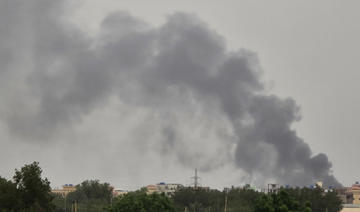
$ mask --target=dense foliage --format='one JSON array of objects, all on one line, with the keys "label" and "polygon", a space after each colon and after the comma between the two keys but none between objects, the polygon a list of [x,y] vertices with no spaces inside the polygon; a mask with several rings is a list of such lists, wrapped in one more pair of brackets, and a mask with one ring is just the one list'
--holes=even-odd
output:
[{"label": "dense foliage", "polygon": [[342,204],[335,191],[324,192],[324,190],[317,188],[313,189],[307,188],[297,188],[281,189],[278,193],[268,194],[257,192],[248,188],[235,188],[231,189],[226,192],[222,192],[215,190],[211,190],[187,188],[183,188],[174,194],[173,199],[177,211],[200,212],[224,212],[225,204],[228,212],[301,212],[339,212],[342,208]]},{"label": "dense foliage", "polygon": [[105,211],[109,206],[112,200],[112,189],[108,183],[100,183],[99,180],[87,180],[76,186],[76,191],[69,193],[66,198],[56,194],[54,201],[53,201],[56,206],[58,212],[63,211],[70,211],[76,206],[78,212],[89,212],[94,211],[98,212]]},{"label": "dense foliage", "polygon": [[342,203],[339,197],[338,196],[336,191],[331,191],[325,192],[320,188],[290,188],[285,190],[289,193],[290,197],[291,196],[297,200],[303,205],[306,201],[310,202],[311,206],[313,212],[337,212],[341,210],[342,208]]},{"label": "dense foliage", "polygon": [[226,201],[226,205],[227,211],[238,212],[236,211],[247,212],[254,211],[254,207],[256,200],[261,197],[261,193],[255,191],[250,189],[232,188],[226,192],[222,192],[217,190],[206,189],[198,188],[200,189],[187,188],[183,188],[176,192],[173,197],[174,203],[178,211],[182,211],[186,210],[189,212],[213,212],[224,211]]},{"label": "dense foliage", "polygon": [[76,191],[70,193],[66,196],[59,195],[51,193],[50,182],[46,179],[41,178],[42,171],[37,162],[26,165],[19,170],[15,170],[15,174],[12,180],[8,180],[4,178],[0,177],[0,212],[45,212],[49,211],[62,212],[66,212],[75,211],[75,206],[78,212],[106,212],[181,212],[185,211],[190,212],[223,212],[225,208],[229,212],[339,212],[342,208],[342,204],[335,190],[326,192],[320,188],[282,188],[277,193],[267,194],[250,189],[250,187],[238,188],[234,188],[223,191],[209,189],[184,187],[177,191],[171,196],[167,196],[164,194],[146,194],[146,190],[143,189],[113,198],[112,191],[112,187],[107,183],[101,183],[97,180],[87,180],[76,186]]},{"label": "dense foliage", "polygon": [[17,190],[16,185],[16,184],[11,181],[5,179],[0,177],[0,211],[5,210],[13,210],[17,209],[17,205],[19,205],[21,204],[20,199],[20,192]]},{"label": "dense foliage", "polygon": [[217,190],[196,189],[190,187],[182,188],[174,194],[172,198],[174,201],[175,206],[178,211],[184,211],[186,207],[187,211],[220,211],[224,206],[224,197],[223,193]]},{"label": "dense foliage", "polygon": [[42,171],[40,167],[38,162],[33,162],[32,164],[26,165],[19,170],[15,170],[15,174],[12,181],[0,178],[0,211],[23,211],[32,212],[53,211],[54,205],[52,204],[53,196],[51,193],[50,182],[46,178],[44,179],[41,178]]},{"label": "dense foliage", "polygon": [[110,207],[109,211],[114,212],[175,212],[175,207],[174,209],[173,202],[168,197],[163,194],[156,194],[156,193],[148,195],[143,189],[139,191],[131,192],[125,195],[117,197],[114,201],[112,207]]},{"label": "dense foliage", "polygon": [[310,212],[312,211],[310,202],[304,202],[306,203],[302,204],[297,200],[294,197],[290,196],[288,192],[284,190],[281,190],[278,194],[274,194],[268,195],[262,194],[261,196],[256,202],[254,210],[256,212],[290,212],[288,211],[295,212]]}]

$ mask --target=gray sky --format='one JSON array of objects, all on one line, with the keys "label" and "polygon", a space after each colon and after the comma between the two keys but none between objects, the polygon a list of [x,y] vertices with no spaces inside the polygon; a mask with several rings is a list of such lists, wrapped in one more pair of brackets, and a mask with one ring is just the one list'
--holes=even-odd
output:
[{"label": "gray sky", "polygon": [[[260,152],[264,159],[250,164],[259,168],[249,171],[243,163],[230,164],[232,152],[239,161],[254,159],[237,157],[234,139],[245,134],[230,118],[234,111],[226,107],[226,102],[231,102],[231,96],[218,99],[226,109],[219,109],[215,97],[228,89],[206,89],[218,86],[226,75],[204,80],[207,75],[188,73],[178,76],[179,71],[166,72],[166,53],[177,58],[177,48],[167,47],[166,38],[181,29],[173,28],[178,21],[187,23],[196,18],[191,15],[187,18],[176,16],[169,21],[167,17],[177,11],[195,14],[201,20],[199,25],[206,28],[202,33],[210,38],[204,45],[190,42],[192,38],[184,37],[184,49],[197,45],[206,52],[215,52],[198,58],[198,64],[207,64],[210,70],[219,57],[229,58],[226,52],[244,48],[256,53],[263,73],[259,79],[267,100],[269,95],[274,94],[282,98],[291,97],[300,106],[301,120],[291,119],[290,126],[311,148],[313,155],[325,153],[333,165],[333,175],[346,186],[359,178],[356,169],[357,140],[360,136],[357,122],[359,115],[359,97],[356,93],[358,76],[356,59],[360,36],[358,6],[358,1],[222,1],[153,1],[149,4],[142,1],[85,1],[73,3],[60,10],[57,5],[36,1],[25,4],[15,0],[11,5],[2,0],[1,16],[9,17],[0,21],[8,35],[2,32],[0,46],[8,51],[1,51],[0,62],[4,64],[1,79],[1,126],[0,175],[10,177],[14,169],[38,159],[46,174],[55,186],[67,183],[78,183],[88,177],[108,181],[118,187],[132,188],[161,181],[188,183],[195,167],[200,167],[204,184],[218,187],[248,183],[263,183],[262,174],[273,172],[265,167],[288,169],[281,166],[261,163],[274,156],[266,145]],[[164,52],[165,58],[150,68],[145,63],[153,47],[141,48],[150,44],[154,36],[156,42],[165,41],[157,51]],[[150,93],[138,89],[148,82],[165,86],[177,85],[191,90],[192,98],[175,89],[164,93],[156,86],[150,86]],[[122,51],[127,45],[139,46],[142,50],[129,57]],[[77,26],[65,25],[53,26],[63,15],[65,10],[66,18]],[[135,35],[114,47],[111,42],[134,31]],[[133,71],[114,76],[114,68],[119,66]],[[100,28],[101,23],[110,13],[118,10],[126,11],[108,18]],[[251,113],[256,120],[258,112],[244,109],[244,114]],[[239,94],[240,107],[247,95]],[[285,108],[297,109],[290,102]],[[98,53],[105,59],[97,62]],[[96,71],[107,66],[105,73]],[[148,77],[151,81],[141,81],[142,77]],[[96,50],[88,52],[89,44]],[[120,55],[119,60],[112,59],[114,55]],[[241,58],[252,58],[245,53]],[[258,136],[263,131],[254,130]],[[290,176],[281,176],[280,181]],[[56,98],[65,94],[65,98]]]}]

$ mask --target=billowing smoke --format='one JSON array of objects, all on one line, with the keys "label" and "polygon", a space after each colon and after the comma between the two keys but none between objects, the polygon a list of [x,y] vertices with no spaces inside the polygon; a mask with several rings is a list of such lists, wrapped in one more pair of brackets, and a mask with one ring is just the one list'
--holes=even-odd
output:
[{"label": "billowing smoke", "polygon": [[[229,163],[246,172],[248,176],[263,182],[270,180],[285,184],[305,185],[320,180],[327,185],[340,185],[331,173],[331,164],[324,153],[313,155],[309,146],[297,134],[291,125],[300,119],[299,108],[292,98],[283,99],[268,93],[261,79],[262,71],[255,54],[245,49],[233,52],[227,50],[224,39],[193,14],[176,13],[168,17],[165,23],[157,28],[124,12],[116,12],[109,15],[103,20],[98,35],[91,37],[66,21],[66,7],[58,1],[38,0],[0,0],[0,91],[2,98],[0,106],[0,118],[12,135],[27,142],[46,142],[59,135],[62,130],[71,128],[82,122],[85,117],[108,104],[114,99],[129,107],[151,114],[148,119],[142,120],[151,132],[144,130],[134,130],[133,145],[141,146],[146,149],[152,149],[165,157],[174,156],[179,164],[188,167],[198,166],[204,171],[215,169]],[[139,137],[145,141],[137,143]]]}]

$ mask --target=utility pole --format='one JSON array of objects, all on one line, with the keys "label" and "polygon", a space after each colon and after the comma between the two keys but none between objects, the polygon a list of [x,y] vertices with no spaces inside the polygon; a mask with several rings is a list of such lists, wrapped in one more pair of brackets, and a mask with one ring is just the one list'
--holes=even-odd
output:
[{"label": "utility pole", "polygon": [[224,212],[227,212],[227,192],[225,195],[225,199]]},{"label": "utility pole", "polygon": [[199,185],[199,181],[200,177],[198,176],[197,169],[195,169],[195,176],[191,177],[194,179],[194,188],[197,189]]},{"label": "utility pole", "polygon": [[198,182],[197,169],[195,169],[194,183],[195,188],[199,187],[198,186]]}]

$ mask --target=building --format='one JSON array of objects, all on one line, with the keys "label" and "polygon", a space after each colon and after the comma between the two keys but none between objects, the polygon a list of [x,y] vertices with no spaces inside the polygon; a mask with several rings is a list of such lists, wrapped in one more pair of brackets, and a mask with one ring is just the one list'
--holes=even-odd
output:
[{"label": "building", "polygon": [[128,191],[120,189],[113,189],[113,196],[115,197],[124,195],[128,193]]},{"label": "building", "polygon": [[[274,183],[271,183],[267,184],[267,192],[268,194],[272,193],[276,193],[274,194],[278,193],[279,189],[281,188],[279,184]],[[249,187],[250,189],[250,184]]]},{"label": "building", "polygon": [[156,185],[148,185],[147,187],[146,185],[146,190],[147,192],[145,193],[149,194],[158,193],[158,190]]},{"label": "building", "polygon": [[76,191],[76,187],[74,185],[70,184],[66,184],[62,186],[62,189],[53,189],[52,192],[53,193],[59,194],[63,196],[67,196],[68,194],[68,193]]},{"label": "building", "polygon": [[355,182],[351,187],[345,187],[337,189],[336,189],[338,193],[339,198],[341,199],[344,204],[351,205],[360,205],[360,186],[359,182]]},{"label": "building", "polygon": [[319,181],[315,183],[315,186],[319,188],[323,188],[323,182],[321,181]]},{"label": "building", "polygon": [[147,194],[151,194],[156,193],[160,194],[163,193],[168,196],[172,195],[172,194],[180,188],[183,187],[181,184],[177,184],[173,183],[167,184],[163,182],[161,182],[155,185],[150,185],[146,186],[147,192]]},{"label": "building", "polygon": [[339,198],[341,199],[344,204],[343,205],[343,210],[342,208],[341,212],[360,212],[360,186],[359,182],[355,182],[351,187],[345,187],[336,189],[336,190],[338,193]]},{"label": "building", "polygon": [[[342,193],[343,195],[342,199],[345,200],[344,203],[349,204],[351,204],[360,205],[360,186],[359,182],[355,182],[351,187],[345,188],[345,191]],[[344,197],[345,194],[345,199]]]}]

